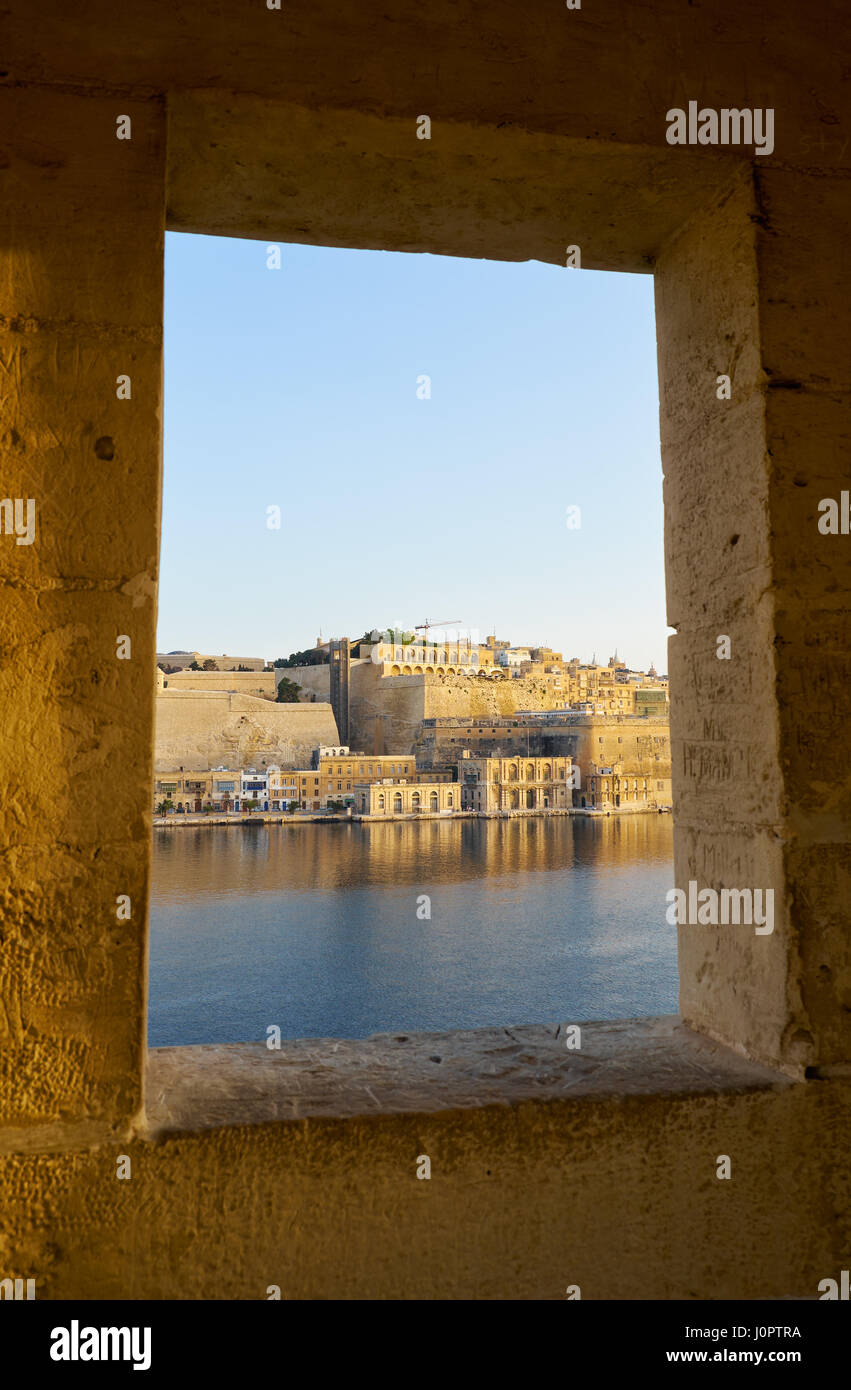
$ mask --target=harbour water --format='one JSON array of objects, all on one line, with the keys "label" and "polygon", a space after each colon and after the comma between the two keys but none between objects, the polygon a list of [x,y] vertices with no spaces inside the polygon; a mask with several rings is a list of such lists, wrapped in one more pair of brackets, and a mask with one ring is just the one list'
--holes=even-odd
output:
[{"label": "harbour water", "polygon": [[631,815],[607,818],[535,818],[310,825],[178,826],[154,830],[149,1022],[151,1046],[265,1040],[268,1025],[278,1024],[282,1037],[362,1037],[376,1033],[624,1018],[677,1011],[676,932],[665,922],[666,892],[673,884],[671,816]]}]

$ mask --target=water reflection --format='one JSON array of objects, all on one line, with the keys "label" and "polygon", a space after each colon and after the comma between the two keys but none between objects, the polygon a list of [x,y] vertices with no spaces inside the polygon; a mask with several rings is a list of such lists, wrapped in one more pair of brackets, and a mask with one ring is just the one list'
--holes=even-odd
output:
[{"label": "water reflection", "polygon": [[[665,892],[672,882],[671,817],[632,817],[284,826],[180,827],[155,831],[152,913],[150,1025],[152,1045],[264,1038],[267,1024],[279,1023],[284,1037],[363,1036],[370,1032],[623,1017],[676,1010],[675,932],[665,922]],[[431,920],[417,919],[417,898],[424,893],[431,898]]]}]

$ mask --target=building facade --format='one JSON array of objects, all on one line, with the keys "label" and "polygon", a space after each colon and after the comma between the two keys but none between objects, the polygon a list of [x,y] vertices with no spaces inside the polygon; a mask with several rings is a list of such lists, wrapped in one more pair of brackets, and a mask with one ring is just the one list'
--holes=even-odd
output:
[{"label": "building facade", "polygon": [[605,811],[643,811],[663,808],[670,809],[672,793],[670,776],[638,775],[625,770],[621,763],[606,766],[593,766],[581,794],[576,799],[576,804],[583,808]]},{"label": "building facade", "polygon": [[460,809],[460,788],[457,783],[439,782],[393,782],[388,780],[380,783],[362,783],[355,785],[357,814],[380,818],[404,815],[423,815],[452,814]]},{"label": "building facade", "polygon": [[360,643],[360,654],[381,668],[381,673],[386,676],[443,674],[454,675],[472,675],[502,679],[505,673],[495,666],[494,648],[460,640],[456,642],[402,644],[381,641],[372,644]]},{"label": "building facade", "polygon": [[154,783],[154,812],[165,802],[171,802],[174,813],[181,814],[201,812],[209,808],[214,811],[233,810],[239,801],[241,790],[241,773],[223,768],[201,771],[179,769],[156,772]]},{"label": "building facade", "polygon": [[572,759],[568,757],[526,758],[474,757],[466,756],[459,762],[459,779],[463,809],[492,814],[512,811],[568,810],[573,804],[573,788]]},{"label": "building facade", "polygon": [[261,771],[252,768],[240,772],[240,783],[239,800],[233,809],[238,810],[244,810],[247,804],[255,804],[258,810],[269,810],[268,781],[268,773],[265,769]]}]

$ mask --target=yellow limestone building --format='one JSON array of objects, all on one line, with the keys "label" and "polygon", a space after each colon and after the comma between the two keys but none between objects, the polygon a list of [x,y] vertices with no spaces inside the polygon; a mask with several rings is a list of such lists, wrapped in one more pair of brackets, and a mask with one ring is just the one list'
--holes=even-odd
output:
[{"label": "yellow limestone building", "polygon": [[417,775],[415,758],[411,755],[372,755],[351,752],[342,746],[332,753],[320,748],[314,756],[315,766],[309,769],[297,770],[270,768],[268,785],[270,810],[286,810],[291,801],[297,801],[302,809],[317,810],[324,808],[329,801],[339,801],[355,806],[355,784]]},{"label": "yellow limestone building", "polygon": [[570,757],[513,758],[463,756],[459,765],[462,809],[493,813],[512,811],[569,809],[573,803],[573,765]]},{"label": "yellow limestone building", "polygon": [[457,783],[425,781],[414,782],[385,780],[381,783],[356,785],[356,805],[358,814],[378,818],[405,815],[417,815],[452,814],[461,809],[460,788]]}]

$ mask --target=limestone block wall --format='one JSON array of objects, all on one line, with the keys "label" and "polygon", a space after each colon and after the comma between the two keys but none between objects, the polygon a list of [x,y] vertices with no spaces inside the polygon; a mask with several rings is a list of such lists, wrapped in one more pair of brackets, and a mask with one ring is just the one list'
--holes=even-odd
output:
[{"label": "limestone block wall", "polygon": [[512,715],[518,710],[549,710],[561,707],[565,700],[543,681],[533,677],[501,680],[439,674],[382,676],[378,667],[366,661],[353,669],[351,687],[353,745],[371,751],[375,716],[383,720],[386,752],[408,752],[412,750],[423,719],[445,717],[479,717],[486,721]]},{"label": "limestone block wall", "polygon": [[277,685],[274,672],[257,671],[245,672],[205,672],[181,671],[164,676],[164,688],[173,691],[193,690],[198,691],[229,691],[271,700],[275,700]]},{"label": "limestone block wall", "polygon": [[[847,676],[849,556],[847,537],[819,533],[819,503],[847,489],[851,409],[840,303],[847,304],[848,273],[835,263],[841,213],[851,206],[848,181],[808,169],[800,151],[783,166],[741,180],[673,239],[659,260],[656,279],[666,527],[669,656],[677,882],[772,888],[775,895],[775,933],[760,939],[692,926],[680,928],[681,1008],[685,1019],[756,1056],[779,1059],[791,1069],[844,1066],[851,1048],[851,934],[848,930],[850,792],[845,753],[851,692]],[[732,398],[723,402],[702,385],[721,372],[732,373]],[[716,659],[720,634],[730,636],[731,659]]]},{"label": "limestone block wall", "polygon": [[319,701],[330,702],[330,664],[325,664],[293,668],[275,668],[276,687],[282,678],[287,678],[301,686],[303,692],[300,699],[305,700],[314,697]]},{"label": "limestone block wall", "polygon": [[223,654],[200,653],[196,651],[177,651],[170,653],[157,653],[156,659],[159,666],[169,666],[188,667],[194,660],[200,667],[208,659],[215,660],[219,671],[235,671],[238,666],[244,666],[253,671],[263,671],[266,663],[264,658],[230,656]]},{"label": "limestone block wall", "polygon": [[586,728],[581,726],[577,744],[576,760],[580,765],[584,779],[593,763],[600,767],[622,762],[625,773],[657,778],[670,783],[671,771],[670,732],[668,723],[643,722],[640,727],[632,724],[592,723]]},{"label": "limestone block wall", "polygon": [[303,767],[309,766],[312,749],[320,744],[336,744],[338,740],[333,713],[327,704],[278,704],[259,698],[224,692],[167,691],[157,694],[155,736],[155,769],[170,770],[181,766],[188,770],[201,770],[221,765],[235,769],[260,761]]},{"label": "limestone block wall", "polygon": [[[140,98],[0,85],[2,193],[0,207],[0,441],[4,495],[36,501],[34,544],[20,547],[7,535],[0,546],[3,737],[4,784],[18,789],[0,810],[0,913],[3,957],[0,975],[0,1124],[48,1126],[64,1115],[84,1134],[134,1114],[142,1103],[152,729],[161,470],[162,288],[165,204],[166,116],[162,94]],[[117,924],[114,905],[120,892],[135,906],[132,921]],[[135,139],[119,143],[115,134],[118,113],[131,118]],[[118,373],[132,377],[132,403],[116,399]]]}]

